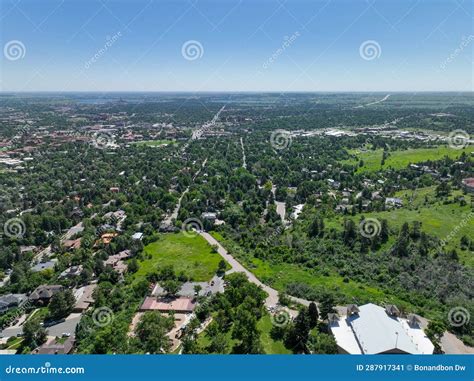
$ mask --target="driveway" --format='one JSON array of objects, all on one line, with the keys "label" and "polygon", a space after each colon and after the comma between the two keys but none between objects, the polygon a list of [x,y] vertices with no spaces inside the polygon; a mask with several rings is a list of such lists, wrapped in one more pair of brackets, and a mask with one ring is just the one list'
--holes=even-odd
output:
[{"label": "driveway", "polygon": [[[68,316],[65,321],[55,325],[45,328],[49,336],[60,336],[64,333],[69,333],[74,334],[76,326],[78,325],[81,318],[81,313],[73,313]],[[10,327],[3,330],[0,334],[1,336],[6,337],[17,336],[18,334],[22,334],[23,331],[22,326],[13,326],[15,327]]]}]

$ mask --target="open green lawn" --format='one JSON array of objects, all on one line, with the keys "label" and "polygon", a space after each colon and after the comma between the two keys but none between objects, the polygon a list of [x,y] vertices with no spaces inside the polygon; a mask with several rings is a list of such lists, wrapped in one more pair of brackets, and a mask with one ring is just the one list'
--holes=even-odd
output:
[{"label": "open green lawn", "polygon": [[[417,208],[423,206],[427,206],[432,203],[437,201],[436,194],[436,186],[432,186],[428,187],[418,188],[415,190],[404,190],[396,192],[394,196],[403,199],[403,205],[409,209]],[[462,190],[452,190],[451,193],[450,199],[453,200],[458,197],[463,195]],[[466,196],[466,200],[468,200],[470,196]]]},{"label": "open green lawn", "polygon": [[[259,320],[257,324],[257,328],[262,332],[260,337],[263,349],[266,354],[289,354],[292,352],[285,348],[284,344],[280,341],[276,341],[271,338],[270,333],[273,326],[271,320],[270,315],[267,314]],[[210,339],[207,335],[206,330],[198,336],[198,341],[199,345],[203,348],[207,347],[210,343]],[[232,339],[232,329],[226,334],[228,353],[231,353],[232,349],[239,341]]]},{"label": "open green lawn", "polygon": [[13,339],[8,341],[6,349],[9,350],[15,350],[19,348],[24,339],[19,337]]},{"label": "open green lawn", "polygon": [[217,253],[213,253],[210,245],[200,236],[188,237],[181,232],[177,233],[161,234],[159,240],[151,243],[144,248],[144,260],[139,262],[139,270],[133,276],[134,279],[139,279],[160,268],[171,265],[174,267],[176,273],[182,272],[195,281],[209,281],[216,272],[218,268],[219,261],[223,258]]},{"label": "open green lawn", "polygon": [[136,145],[145,146],[156,147],[165,145],[176,144],[176,141],[172,140],[168,140],[162,139],[164,140],[157,140],[139,141],[132,143]]},{"label": "open green lawn", "polygon": [[29,316],[28,315],[27,320],[29,320],[33,318],[36,319],[41,322],[44,321],[47,316],[48,316],[49,310],[47,307],[40,307],[42,308],[38,308],[31,312]]},{"label": "open green lawn", "polygon": [[267,354],[291,354],[292,352],[285,347],[282,341],[276,341],[270,337],[270,333],[272,329],[273,325],[272,324],[271,317],[267,314],[261,318],[257,325],[258,328],[261,332],[261,340],[264,351]]},{"label": "open green lawn", "polygon": [[407,167],[409,164],[421,162],[429,160],[439,160],[448,155],[451,158],[457,158],[464,152],[470,155],[474,148],[469,146],[459,150],[451,148],[448,146],[440,146],[436,148],[424,148],[394,151],[389,151],[390,156],[386,159],[383,168],[381,165],[383,150],[379,149],[374,151],[367,151],[351,150],[350,153],[356,156],[356,159],[350,159],[345,161],[346,163],[357,164],[362,159],[364,163],[364,166],[358,168],[357,172],[367,172],[376,171],[389,168],[400,169]]}]

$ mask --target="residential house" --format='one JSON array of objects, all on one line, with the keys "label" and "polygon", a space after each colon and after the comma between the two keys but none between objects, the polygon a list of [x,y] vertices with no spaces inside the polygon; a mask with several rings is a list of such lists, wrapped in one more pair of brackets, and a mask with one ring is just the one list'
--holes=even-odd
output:
[{"label": "residential house", "polygon": [[151,311],[158,311],[167,313],[171,312],[180,313],[189,313],[193,312],[196,306],[196,302],[195,299],[188,297],[166,298],[146,297],[140,308],[140,312]]},{"label": "residential house", "polygon": [[385,205],[389,207],[395,207],[399,208],[403,206],[403,201],[399,198],[395,198],[387,197],[385,201]]},{"label": "residential house", "polygon": [[77,238],[79,239],[71,240],[66,240],[62,243],[64,247],[65,248],[71,250],[79,249],[81,246],[81,238]]},{"label": "residential house", "polygon": [[111,256],[104,262],[105,266],[110,266],[116,271],[121,274],[122,274],[126,271],[128,267],[124,260],[125,259],[129,258],[131,254],[130,250],[125,250],[116,254]]},{"label": "residential house", "polygon": [[80,275],[83,269],[83,266],[81,265],[77,265],[79,266],[72,266],[63,271],[59,276],[59,278],[73,278]]},{"label": "residential house", "polygon": [[463,188],[467,191],[465,192],[474,193],[474,178],[466,178],[462,180]]},{"label": "residential house", "polygon": [[58,260],[55,258],[45,262],[41,262],[31,267],[32,272],[38,272],[50,269],[54,269],[55,266]]},{"label": "residential house", "polygon": [[50,337],[44,344],[32,351],[32,354],[44,354],[48,355],[63,354],[69,354],[73,351],[75,340],[75,336],[71,334],[63,343],[56,338]]},{"label": "residential house", "polygon": [[133,234],[131,238],[134,240],[142,240],[143,237],[143,233],[139,232],[137,232]]},{"label": "residential house", "polygon": [[13,308],[19,307],[28,299],[26,295],[27,294],[5,294],[7,295],[0,296],[0,313],[4,313]]},{"label": "residential house", "polygon": [[49,302],[53,295],[63,290],[64,288],[63,286],[59,285],[41,285],[36,288],[29,296],[29,300],[34,303],[40,303],[45,304],[49,303]]},{"label": "residential house", "polygon": [[76,297],[77,301],[74,307],[72,312],[77,313],[81,313],[87,310],[90,306],[90,305],[94,303],[93,293],[95,289],[97,286],[97,284],[91,284],[86,286],[79,289]]}]

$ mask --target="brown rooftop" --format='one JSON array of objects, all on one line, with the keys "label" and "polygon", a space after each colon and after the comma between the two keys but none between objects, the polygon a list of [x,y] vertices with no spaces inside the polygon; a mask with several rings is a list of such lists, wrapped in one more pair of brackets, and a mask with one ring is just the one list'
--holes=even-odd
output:
[{"label": "brown rooftop", "polygon": [[174,311],[180,313],[192,312],[195,308],[196,304],[192,298],[185,297],[173,298],[162,298],[158,299],[154,297],[146,297],[141,307],[140,306],[140,311],[151,311],[156,310],[162,312],[169,312]]}]

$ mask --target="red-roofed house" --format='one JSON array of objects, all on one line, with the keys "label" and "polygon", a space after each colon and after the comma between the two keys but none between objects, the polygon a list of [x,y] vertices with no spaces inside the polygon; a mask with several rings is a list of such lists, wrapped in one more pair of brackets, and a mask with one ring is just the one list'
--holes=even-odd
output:
[{"label": "red-roofed house", "polygon": [[472,193],[474,193],[474,178],[465,178],[467,179],[463,179],[463,186],[466,191]]},{"label": "red-roofed house", "polygon": [[143,303],[140,308],[140,312],[151,311],[169,312],[173,311],[177,313],[188,313],[193,312],[196,306],[196,303],[194,299],[186,297],[170,298],[166,298],[146,297]]}]

